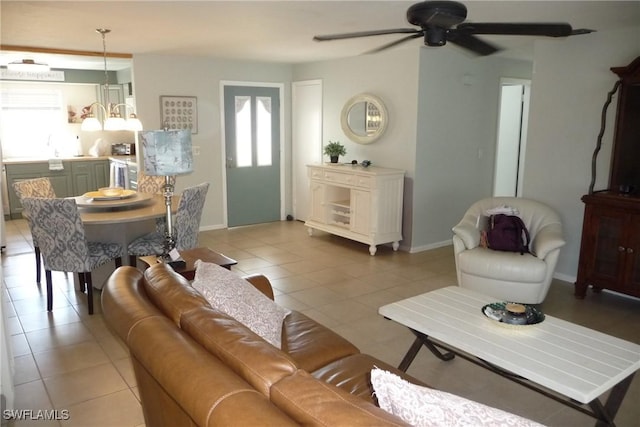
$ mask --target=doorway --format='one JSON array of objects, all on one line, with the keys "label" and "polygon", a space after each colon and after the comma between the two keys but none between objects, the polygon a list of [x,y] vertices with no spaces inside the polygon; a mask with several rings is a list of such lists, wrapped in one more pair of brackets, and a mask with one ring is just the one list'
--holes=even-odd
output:
[{"label": "doorway", "polygon": [[310,201],[307,165],[322,163],[322,80],[307,80],[292,83],[292,166],[293,212],[295,220],[304,221],[308,220]]},{"label": "doorway", "polygon": [[530,80],[502,78],[500,84],[500,102],[494,175],[493,196],[501,196],[518,197],[522,196],[525,158],[526,152],[526,139],[528,122],[530,91]]},{"label": "doorway", "polygon": [[281,145],[282,125],[281,102],[282,85],[236,84],[222,81],[224,134],[223,157],[225,163],[226,221],[229,227],[277,221],[283,219],[283,203],[282,196]]}]

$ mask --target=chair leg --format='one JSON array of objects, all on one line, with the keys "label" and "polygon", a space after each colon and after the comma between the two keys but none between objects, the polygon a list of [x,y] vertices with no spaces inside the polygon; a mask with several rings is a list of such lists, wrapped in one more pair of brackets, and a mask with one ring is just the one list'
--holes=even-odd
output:
[{"label": "chair leg", "polygon": [[122,257],[118,257],[114,259],[115,263],[115,267],[118,268],[122,266]]},{"label": "chair leg", "polygon": [[94,311],[93,304],[93,290],[91,272],[86,272],[84,273],[86,280],[87,291],[88,311],[88,315],[92,315]]},{"label": "chair leg", "polygon": [[79,289],[83,294],[86,290],[86,282],[85,273],[81,272],[78,272],[78,279],[79,285]]},{"label": "chair leg", "polygon": [[52,274],[50,270],[45,270],[46,285],[47,291],[47,311],[52,311],[53,298],[52,291]]},{"label": "chair leg", "polygon": [[130,255],[129,258],[129,265],[134,266],[134,267],[137,266],[137,256],[133,255]]},{"label": "chair leg", "polygon": [[36,264],[36,283],[39,284],[41,283],[41,254],[40,250],[38,246],[35,246],[34,248]]}]

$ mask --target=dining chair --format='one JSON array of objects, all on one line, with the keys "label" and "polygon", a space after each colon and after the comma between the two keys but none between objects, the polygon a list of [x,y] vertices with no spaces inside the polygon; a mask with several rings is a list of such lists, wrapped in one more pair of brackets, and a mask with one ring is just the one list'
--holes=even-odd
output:
[{"label": "dining chair", "polygon": [[[162,194],[164,193],[165,176],[153,176],[147,175],[142,171],[138,171],[137,182],[137,191],[141,193]],[[175,186],[176,178],[175,176],[171,176],[170,179],[173,185]]]},{"label": "dining chair", "polygon": [[87,291],[88,313],[93,315],[93,289],[91,273],[95,268],[114,260],[116,268],[122,265],[123,248],[119,243],[101,242],[87,242],[85,231],[75,199],[71,198],[67,199],[26,198],[21,202],[31,218],[32,230],[40,245],[44,265],[47,290],[47,310],[51,312],[53,304],[52,281],[51,271],[77,272],[80,280],[80,291]]},{"label": "dining chair", "polygon": [[[187,188],[182,192],[174,222],[174,227],[176,235],[175,242],[177,251],[195,248],[197,245],[200,222],[207,192],[209,187],[209,183],[203,183],[196,186]],[[127,250],[130,257],[130,265],[136,265],[137,257],[155,255],[162,255],[164,248],[164,230],[155,230],[157,231],[139,237],[131,242],[128,246]]]},{"label": "dining chair", "polygon": [[[139,171],[137,178],[137,191],[140,193],[146,193],[164,195],[165,176],[154,176],[146,175],[143,171]],[[166,225],[166,217],[160,217],[155,220],[155,230],[162,233]],[[170,179],[171,184],[175,186],[176,180],[176,176],[171,176]]]},{"label": "dining chair", "polygon": [[[21,203],[23,199],[27,197],[36,198],[57,198],[49,177],[42,177],[40,178],[28,179],[14,182],[12,186]],[[41,281],[41,254],[38,242],[33,232],[30,219],[24,210],[23,215],[27,221],[31,231],[36,263],[36,281],[39,285]]]}]

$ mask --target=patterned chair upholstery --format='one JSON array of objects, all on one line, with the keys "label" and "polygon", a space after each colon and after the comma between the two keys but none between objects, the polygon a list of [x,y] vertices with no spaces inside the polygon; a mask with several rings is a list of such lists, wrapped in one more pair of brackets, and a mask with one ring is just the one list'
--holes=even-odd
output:
[{"label": "patterned chair upholstery", "polygon": [[[163,194],[164,190],[163,189],[165,182],[165,176],[153,176],[145,175],[143,171],[139,171],[137,178],[137,191],[143,193],[159,194]],[[175,186],[176,179],[175,175],[170,177],[170,182]]]},{"label": "patterned chair upholstery", "polygon": [[123,247],[117,243],[87,242],[85,234],[85,230],[78,211],[75,199],[24,198],[22,203],[31,220],[32,232],[38,241],[42,252],[45,272],[47,291],[47,310],[52,311],[53,300],[51,271],[77,272],[80,279],[81,291],[87,290],[88,310],[89,314],[93,314],[93,289],[90,271],[115,259],[116,268],[122,265]]},{"label": "patterned chair upholstery", "polygon": [[[137,191],[141,193],[159,194],[160,195],[164,194],[165,176],[155,176],[145,175],[143,171],[139,170],[137,178]],[[156,232],[162,233],[166,226],[166,220],[163,216],[155,219],[156,225]],[[171,185],[175,186],[176,180],[176,176],[171,176],[170,181]]]},{"label": "patterned chair upholstery", "polygon": [[[13,182],[13,188],[20,201],[27,197],[36,198],[56,198],[55,192],[50,181],[46,176],[41,178],[30,179]],[[31,231],[35,255],[36,265],[36,281],[39,285],[41,281],[41,254],[39,246],[32,229],[30,220],[24,211],[23,215],[27,220]]]},{"label": "patterned chair upholstery", "polygon": [[[209,183],[203,183],[196,186],[185,189],[181,195],[177,213],[174,219],[174,225],[176,249],[179,251],[196,247],[201,217],[207,193],[209,187]],[[136,265],[136,257],[163,254],[164,230],[156,230],[156,231],[137,238],[128,245],[128,253],[130,257],[130,265]]]}]

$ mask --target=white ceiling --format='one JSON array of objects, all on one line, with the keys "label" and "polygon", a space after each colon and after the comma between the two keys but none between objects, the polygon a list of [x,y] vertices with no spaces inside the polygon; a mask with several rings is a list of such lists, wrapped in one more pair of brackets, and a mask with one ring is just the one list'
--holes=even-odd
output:
[{"label": "white ceiling", "polygon": [[[0,36],[3,45],[9,45],[102,52],[101,36],[95,32],[95,28],[108,28],[113,31],[107,36],[107,51],[119,53],[185,55],[290,63],[310,62],[358,55],[403,36],[394,35],[326,42],[313,42],[313,35],[381,29],[410,27],[405,18],[406,9],[417,1],[319,1],[309,0],[263,1],[13,1],[2,0]],[[568,22],[575,28],[588,28],[601,31],[640,25],[640,1],[504,1],[465,1],[468,11],[467,22]],[[27,58],[47,63],[53,68],[103,69],[103,58],[79,57],[4,51],[0,54],[0,65]],[[482,36],[486,40],[507,49],[501,55],[525,58],[530,54],[534,37]],[[109,69],[128,68],[128,61],[109,59]],[[421,46],[421,40],[406,42],[403,47]],[[458,49],[454,45],[437,49]]]}]

